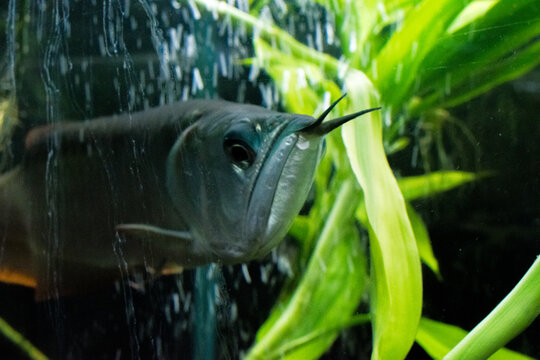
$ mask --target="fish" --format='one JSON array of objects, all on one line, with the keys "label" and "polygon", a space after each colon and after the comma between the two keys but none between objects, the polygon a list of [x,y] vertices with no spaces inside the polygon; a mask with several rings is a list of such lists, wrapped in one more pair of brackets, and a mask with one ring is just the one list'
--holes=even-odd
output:
[{"label": "fish", "polygon": [[223,264],[245,263],[265,256],[282,240],[305,202],[312,185],[316,168],[324,152],[324,135],[348,121],[379,108],[365,110],[328,121],[323,121],[344,95],[316,118],[312,116],[277,112],[259,106],[216,100],[188,100],[129,114],[123,114],[76,122],[59,122],[30,129],[25,139],[25,152],[21,164],[0,176],[0,281],[33,287],[38,298],[47,298],[55,294],[65,295],[76,294],[103,282],[117,280],[123,271],[143,268],[156,273],[171,273],[212,263]]}]

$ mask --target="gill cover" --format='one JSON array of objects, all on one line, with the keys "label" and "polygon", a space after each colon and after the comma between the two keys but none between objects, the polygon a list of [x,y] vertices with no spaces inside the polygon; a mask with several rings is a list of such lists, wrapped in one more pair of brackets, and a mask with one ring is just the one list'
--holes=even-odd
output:
[{"label": "gill cover", "polygon": [[280,113],[253,106],[222,102],[218,110],[203,112],[198,120],[181,133],[169,154],[167,161],[167,188],[177,210],[189,226],[196,253],[210,254],[213,261],[228,263],[242,262],[267,254],[286,233],[304,203],[313,180],[315,170],[323,152],[324,135],[347,121],[375,109],[371,109],[326,122],[322,121],[342,97],[317,119],[310,116]]}]

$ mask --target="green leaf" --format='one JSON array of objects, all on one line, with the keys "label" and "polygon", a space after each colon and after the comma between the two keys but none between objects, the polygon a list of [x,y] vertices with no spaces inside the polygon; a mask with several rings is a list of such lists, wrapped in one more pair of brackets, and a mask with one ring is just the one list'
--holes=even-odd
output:
[{"label": "green leaf", "polygon": [[273,44],[273,47],[277,48],[285,55],[293,56],[295,60],[303,60],[318,65],[321,69],[329,74],[337,74],[338,68],[341,66],[339,61],[331,56],[311,48],[303,44],[283,30],[276,26],[263,21],[258,18],[240,10],[223,1],[209,0],[194,0],[197,4],[204,5],[209,10],[216,11],[217,13],[229,16],[234,20],[250,27],[254,32],[254,40],[262,39]]},{"label": "green leaf", "polygon": [[410,139],[406,137],[402,137],[397,139],[387,146],[385,146],[385,151],[387,155],[390,155],[394,153],[398,152],[402,150],[408,146],[410,142]]},{"label": "green leaf", "polygon": [[29,359],[36,360],[47,360],[48,358],[38,349],[18,332],[9,325],[4,319],[0,318],[0,333],[4,336],[21,350]]},{"label": "green leaf", "polygon": [[436,106],[450,107],[458,105],[470,100],[475,97],[484,93],[499,85],[519,77],[530,71],[540,63],[540,42],[535,43],[526,47],[499,61],[495,62],[489,66],[485,66],[477,71],[471,71],[466,81],[456,81],[457,79],[448,80],[447,90],[443,91],[440,90],[422,100],[417,109],[411,109],[418,112],[418,108],[426,108]]},{"label": "green leaf", "polygon": [[[434,359],[439,360],[444,358],[447,353],[467,335],[466,331],[456,326],[439,322],[423,317],[420,322],[416,339],[419,345]],[[533,358],[527,356],[508,349],[501,349],[488,358],[491,360],[533,360]],[[463,357],[463,359],[474,359],[471,357]]]},{"label": "green leaf", "polygon": [[336,24],[335,28],[338,32],[341,44],[341,48],[351,67],[356,68],[365,67],[371,59],[373,50],[367,43],[368,38],[370,37],[380,21],[380,17],[378,8],[379,0],[365,0],[352,2],[347,0],[314,0],[329,9],[336,18]]},{"label": "green leaf", "polygon": [[445,360],[471,359],[484,359],[488,357],[528,327],[540,314],[540,256],[538,256],[532,266],[514,288],[497,306],[487,317],[483,320],[455,347],[445,356]]},{"label": "green leaf", "polygon": [[[413,231],[420,258],[435,274],[439,280],[442,279],[439,269],[439,265],[433,251],[427,229],[419,214],[407,203],[407,212]],[[358,220],[364,227],[369,228],[369,224],[366,210],[364,202],[361,202],[356,212],[356,216]]]},{"label": "green leaf", "polygon": [[405,177],[398,179],[399,186],[406,200],[413,200],[419,198],[431,196],[438,193],[450,190],[456,187],[477,179],[478,176],[473,173],[457,171],[438,171],[423,175]]},{"label": "green leaf", "polygon": [[345,322],[336,326],[318,329],[287,343],[278,349],[272,351],[265,356],[265,360],[276,359],[283,359],[286,355],[290,354],[304,346],[322,337],[341,331],[345,328],[362,324],[369,322],[372,317],[368,314],[358,314],[360,315],[355,315]]},{"label": "green leaf", "polygon": [[453,33],[470,24],[474,21],[480,17],[484,16],[499,0],[475,0],[468,5],[456,18],[452,24],[449,27],[447,33]]},{"label": "green leaf", "polygon": [[297,216],[294,221],[289,231],[289,235],[290,235],[298,239],[302,239],[302,237],[310,231],[311,227],[310,219],[308,217],[304,216]]},{"label": "green leaf", "polygon": [[440,280],[441,278],[438,262],[433,252],[428,232],[426,227],[421,217],[414,209],[410,204],[407,204],[407,213],[412,226],[418,249],[419,254],[421,259],[435,274]]},{"label": "green leaf", "polygon": [[[422,282],[419,256],[413,231],[407,215],[404,199],[387,161],[382,144],[382,118],[380,112],[372,112],[360,120],[343,125],[342,134],[354,173],[364,192],[370,236],[372,289],[371,298],[371,311],[373,318],[373,348],[372,359],[404,359],[413,343],[422,307]],[[349,110],[373,107],[379,105],[379,95],[367,77],[362,72],[350,70],[346,77],[345,84],[350,96]]]},{"label": "green leaf", "polygon": [[266,69],[277,85],[284,98],[284,104],[290,112],[305,114],[314,114],[318,111],[322,112],[324,105],[321,100],[321,94],[328,91],[332,92],[339,93],[339,89],[335,83],[327,79],[323,69],[307,60],[298,59],[291,55],[287,55],[280,50],[273,47],[263,39],[255,39],[254,41],[257,57],[257,65]]},{"label": "green leaf", "polygon": [[[540,33],[540,20],[538,16],[540,12],[540,4],[534,0],[517,0],[515,1],[499,1],[483,16],[478,18],[468,25],[451,34],[446,34],[440,38],[437,44],[426,58],[423,64],[423,69],[428,75],[431,71],[438,78],[445,78],[441,75],[450,70],[455,74],[452,75],[458,77],[462,74],[467,74],[499,60],[504,56],[513,53],[529,43]],[[429,83],[434,79],[422,74],[423,79]]]},{"label": "green leaf", "polygon": [[[352,214],[357,206],[355,199],[360,196],[353,179],[343,183],[330,215],[327,220],[309,264],[299,284],[291,297],[285,300],[259,331],[256,342],[244,359],[316,359],[328,348],[338,335],[339,330],[327,331],[331,328],[341,328],[350,318],[358,305],[365,288],[366,278],[366,260],[355,228]],[[320,334],[311,339],[313,332]],[[311,338],[309,342],[303,341],[307,337]]]},{"label": "green leaf", "polygon": [[454,106],[488,90],[497,85],[523,74],[539,63],[540,52],[537,45],[540,32],[540,4],[535,0],[519,0],[517,1],[499,1],[484,14],[467,25],[452,33],[441,36],[436,46],[428,53],[419,70],[419,95],[428,97],[421,108],[428,108],[435,105]]},{"label": "green leaf", "polygon": [[0,173],[6,168],[8,161],[9,156],[4,156],[7,152],[8,144],[12,137],[15,129],[18,124],[18,117],[17,104],[16,100],[14,96],[10,96],[4,99],[0,99]]},{"label": "green leaf", "polygon": [[458,15],[471,0],[424,0],[408,13],[403,23],[398,31],[394,33],[372,63],[371,77],[383,98],[383,102],[397,108],[413,94],[412,90],[417,78],[420,65],[426,56],[438,42],[441,37],[446,33],[448,28]]}]

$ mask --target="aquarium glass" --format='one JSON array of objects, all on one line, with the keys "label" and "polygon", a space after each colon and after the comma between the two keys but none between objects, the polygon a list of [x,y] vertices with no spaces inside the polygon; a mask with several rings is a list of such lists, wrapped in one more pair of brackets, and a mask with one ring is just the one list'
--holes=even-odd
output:
[{"label": "aquarium glass", "polygon": [[[0,359],[540,359],[540,191],[540,3],[536,0],[61,0],[3,0],[0,9]],[[234,254],[233,240],[258,223],[255,204],[234,222],[240,211],[238,196],[223,190],[224,178],[179,185],[179,203],[147,193],[154,185],[169,184],[177,178],[159,170],[180,165],[182,172],[220,173],[221,162],[208,167],[167,156],[171,147],[190,137],[202,111],[211,107],[218,115],[226,107],[216,99],[317,118],[327,109],[332,109],[319,129],[329,129],[331,120],[364,110],[372,110],[328,133],[306,202],[287,201],[275,212],[286,215],[301,207],[284,238],[252,261],[232,261],[194,256],[182,263],[160,262],[163,252],[180,253],[191,246],[189,231],[196,227],[203,238],[225,239],[224,247]],[[239,177],[259,160],[250,148],[263,147],[260,132],[289,131],[280,116],[269,129],[238,127],[213,149],[211,135],[225,115],[220,115],[198,135],[201,140],[187,152],[202,159],[215,159],[224,150]],[[190,200],[199,211],[187,215],[181,229],[161,229],[148,224],[120,224],[115,213],[144,213],[151,220],[178,218],[177,210]],[[289,184],[308,179],[314,166],[298,161],[300,173],[290,177]],[[161,110],[184,102],[197,104],[193,113]],[[176,116],[182,118],[183,125],[154,129]],[[112,230],[97,239],[93,228],[104,223]],[[229,219],[211,215],[229,206]],[[314,139],[317,129],[296,126]],[[130,259],[134,251],[145,261],[134,265]],[[226,111],[227,116],[243,118],[243,111]],[[192,195],[205,186],[205,197]],[[251,130],[249,141],[237,138]],[[80,190],[100,187],[99,194]],[[250,218],[246,229],[236,224]],[[196,98],[216,101],[193,103]]]}]

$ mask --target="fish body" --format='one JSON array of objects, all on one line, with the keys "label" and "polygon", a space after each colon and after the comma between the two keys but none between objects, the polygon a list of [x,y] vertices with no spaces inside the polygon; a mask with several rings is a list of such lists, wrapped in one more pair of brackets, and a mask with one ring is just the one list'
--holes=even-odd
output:
[{"label": "fish body", "polygon": [[305,115],[279,113],[259,107],[216,100],[191,100],[135,113],[101,118],[89,121],[59,123],[31,130],[26,138],[24,159],[21,165],[0,177],[0,280],[36,287],[39,297],[48,297],[51,293],[68,294],[119,276],[121,271],[141,267],[167,272],[169,267],[191,268],[213,262],[227,264],[244,262],[264,256],[283,238],[306,198],[312,183],[316,167],[323,153],[324,133],[331,130],[327,122]]}]

